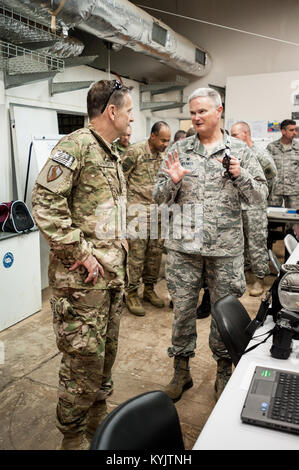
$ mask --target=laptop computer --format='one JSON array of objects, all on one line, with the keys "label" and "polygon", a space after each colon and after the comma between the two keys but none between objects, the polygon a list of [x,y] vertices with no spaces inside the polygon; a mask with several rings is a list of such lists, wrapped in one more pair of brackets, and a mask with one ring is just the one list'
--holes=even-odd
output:
[{"label": "laptop computer", "polygon": [[246,423],[299,434],[299,373],[289,371],[256,366],[254,373],[244,404],[241,414],[241,420]]}]

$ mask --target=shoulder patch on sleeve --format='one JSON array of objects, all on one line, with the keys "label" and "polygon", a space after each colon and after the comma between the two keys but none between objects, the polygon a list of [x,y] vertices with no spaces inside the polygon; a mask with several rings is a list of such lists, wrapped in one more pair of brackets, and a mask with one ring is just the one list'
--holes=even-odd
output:
[{"label": "shoulder patch on sleeve", "polygon": [[60,165],[51,165],[51,166],[48,171],[47,176],[47,182],[49,182],[53,181],[57,179],[63,174],[63,170],[61,169]]},{"label": "shoulder patch on sleeve", "polygon": [[53,155],[51,158],[54,161],[70,169],[75,159],[73,156],[61,150],[57,150]]}]

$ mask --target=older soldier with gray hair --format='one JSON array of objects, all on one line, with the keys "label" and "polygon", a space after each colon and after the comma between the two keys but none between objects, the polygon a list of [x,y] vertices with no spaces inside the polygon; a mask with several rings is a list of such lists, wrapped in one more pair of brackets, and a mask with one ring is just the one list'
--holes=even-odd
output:
[{"label": "older soldier with gray hair", "polygon": [[[199,291],[202,285],[202,274],[204,270],[212,305],[218,299],[229,293],[239,298],[245,291],[245,281],[243,265],[243,236],[241,212],[241,198],[248,203],[265,200],[268,193],[265,177],[255,157],[244,142],[227,136],[220,128],[220,120],[223,109],[220,96],[215,90],[208,88],[198,88],[189,98],[191,119],[197,134],[176,143],[172,148],[171,152],[159,171],[154,191],[154,197],[157,203],[173,207],[179,206],[183,215],[182,237],[178,238],[176,234],[180,218],[173,215],[174,223],[170,224],[169,238],[165,243],[168,251],[166,262],[166,275],[167,285],[174,304],[174,315],[172,331],[172,345],[168,351],[169,356],[174,358],[174,376],[164,391],[175,401],[178,400],[184,391],[193,385],[189,364],[189,359],[195,355],[196,341],[196,310]],[[212,317],[209,344],[217,363],[217,375],[215,385],[216,397],[220,395],[231,374],[232,368],[232,361],[218,331],[214,320]],[[221,163],[226,152],[231,154],[229,166],[225,171]]]},{"label": "older soldier with gray hair", "polygon": [[[252,272],[254,276],[254,281],[252,286],[249,291],[249,295],[254,296],[262,295],[264,288],[264,277],[270,273],[269,266],[269,259],[267,247],[268,228],[267,207],[267,201],[257,204],[250,205],[242,201],[242,215],[245,244],[244,247],[245,269]],[[245,121],[239,121],[234,124],[231,129],[231,135],[236,138],[240,139],[248,145],[260,164],[265,176],[270,195],[277,172],[275,164],[271,155],[267,150],[260,147],[252,141],[250,127]]]},{"label": "older soldier with gray hair", "polygon": [[37,179],[32,196],[33,212],[36,223],[50,245],[49,281],[53,291],[51,302],[57,346],[62,355],[59,377],[59,386],[56,425],[63,435],[61,450],[83,450],[89,448],[89,442],[101,421],[107,415],[106,398],[113,390],[111,371],[116,356],[125,274],[125,265],[127,242],[116,233],[107,236],[101,228],[102,219],[109,221],[110,217],[117,216],[120,198],[126,198],[126,185],[119,156],[113,151],[112,143],[116,138],[126,133],[133,118],[131,97],[128,89],[118,81],[101,80],[92,86],[87,94],[87,106],[90,125],[62,138],[55,147]]}]

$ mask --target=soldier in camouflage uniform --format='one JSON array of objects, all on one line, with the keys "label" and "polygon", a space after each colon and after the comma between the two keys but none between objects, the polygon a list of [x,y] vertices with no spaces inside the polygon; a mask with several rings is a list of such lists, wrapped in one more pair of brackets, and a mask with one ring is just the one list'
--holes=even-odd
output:
[{"label": "soldier in camouflage uniform", "polygon": [[[152,194],[156,176],[164,156],[164,152],[168,145],[171,134],[168,124],[161,120],[153,125],[149,139],[142,141],[131,146],[125,154],[123,158],[123,170],[126,178],[128,191],[128,215],[127,219],[128,225],[129,249],[128,263],[129,277],[129,285],[126,291],[126,303],[128,308],[131,313],[139,316],[144,316],[145,312],[137,293],[141,277],[144,284],[144,289],[143,298],[159,308],[164,307],[164,301],[158,297],[154,290],[154,286],[157,282],[161,263],[163,244],[163,240],[157,233],[157,237],[151,237],[149,225],[151,215],[150,206],[154,204]],[[130,230],[130,224],[134,226],[135,214],[138,205],[141,205],[145,212],[138,215],[139,223],[145,225],[145,233],[140,233],[140,236],[134,236]]]},{"label": "soldier in camouflage uniform", "polygon": [[[268,229],[267,206],[267,201],[257,204],[250,205],[242,201],[242,216],[244,235],[244,248],[245,270],[252,271],[254,278],[253,285],[249,291],[249,295],[254,296],[258,296],[262,294],[264,289],[264,277],[270,273],[269,266],[269,259],[267,247]],[[243,140],[250,148],[252,152],[256,157],[263,170],[267,183],[270,195],[277,172],[275,164],[271,155],[268,151],[261,148],[251,140],[251,133],[249,125],[245,122],[241,121],[233,125],[231,131],[231,135],[236,138]]]},{"label": "soldier in camouflage uniform", "polygon": [[[195,356],[196,340],[196,309],[199,291],[202,286],[202,274],[204,270],[212,305],[220,298],[229,293],[239,298],[245,291],[245,282],[243,260],[243,236],[241,212],[241,198],[248,203],[263,201],[268,195],[267,185],[262,169],[246,144],[223,133],[220,128],[220,121],[223,108],[220,96],[215,90],[208,88],[199,88],[189,98],[191,118],[197,134],[179,142],[173,146],[172,152],[159,171],[154,191],[154,198],[158,204],[164,204],[164,211],[172,209],[173,214],[169,229],[169,239],[164,238],[167,249],[166,272],[167,286],[174,304],[174,316],[172,330],[172,345],[168,351],[170,357],[174,356],[174,376],[164,391],[175,401],[180,398],[184,390],[193,385],[188,359]],[[214,319],[212,317],[209,344],[217,363],[217,373],[215,388],[218,397],[228,380],[232,370],[232,361],[219,333]],[[231,155],[229,170],[225,171],[221,163],[227,149]],[[181,229],[182,236],[177,237]],[[181,208],[181,215],[176,209]]]},{"label": "soldier in camouflage uniform", "polygon": [[38,176],[32,195],[33,212],[36,223],[50,245],[49,281],[53,291],[51,302],[57,345],[62,354],[62,359],[59,374],[59,387],[56,424],[63,435],[61,450],[86,449],[100,421],[106,416],[106,398],[112,391],[111,369],[115,360],[126,267],[127,242],[118,231],[109,231],[114,218],[118,218],[119,198],[126,198],[126,185],[119,156],[112,149],[111,144],[119,136],[125,132],[132,121],[132,100],[128,89],[116,81],[103,80],[94,84],[88,92],[87,105],[90,123],[86,128],[80,129],[61,139],[54,148],[48,160]]},{"label": "soldier in camouflage uniform", "polygon": [[269,199],[269,205],[281,207],[282,206],[289,208],[299,209],[299,143],[293,139],[296,137],[296,122],[292,120],[283,120],[280,125],[282,136],[280,139],[268,144],[267,149],[272,155],[277,168],[277,178],[274,183],[272,192]]},{"label": "soldier in camouflage uniform", "polygon": [[[282,206],[299,210],[299,145],[298,141],[293,141],[297,134],[296,129],[296,123],[294,120],[286,119],[280,125],[282,136],[281,138],[267,145],[267,149],[272,155],[276,165],[278,174],[273,186],[272,192],[269,198],[269,206]],[[286,224],[286,231],[293,231],[297,239],[299,239],[299,225],[295,224],[292,228],[291,224]]]},{"label": "soldier in camouflage uniform", "polygon": [[132,131],[131,128],[130,128],[127,133],[119,138],[114,144],[117,151],[121,158],[122,158],[123,154],[127,151],[130,145],[130,140]]}]

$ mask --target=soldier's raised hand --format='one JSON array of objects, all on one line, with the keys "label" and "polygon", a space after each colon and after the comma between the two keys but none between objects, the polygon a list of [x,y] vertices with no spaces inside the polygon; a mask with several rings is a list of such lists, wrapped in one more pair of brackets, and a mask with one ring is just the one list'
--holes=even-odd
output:
[{"label": "soldier's raised hand", "polygon": [[168,153],[168,157],[165,161],[167,168],[162,168],[162,170],[170,176],[172,180],[175,184],[182,180],[182,179],[185,175],[190,173],[191,171],[188,169],[183,168],[179,160],[178,154],[176,150],[175,150],[173,155],[170,153]]}]

